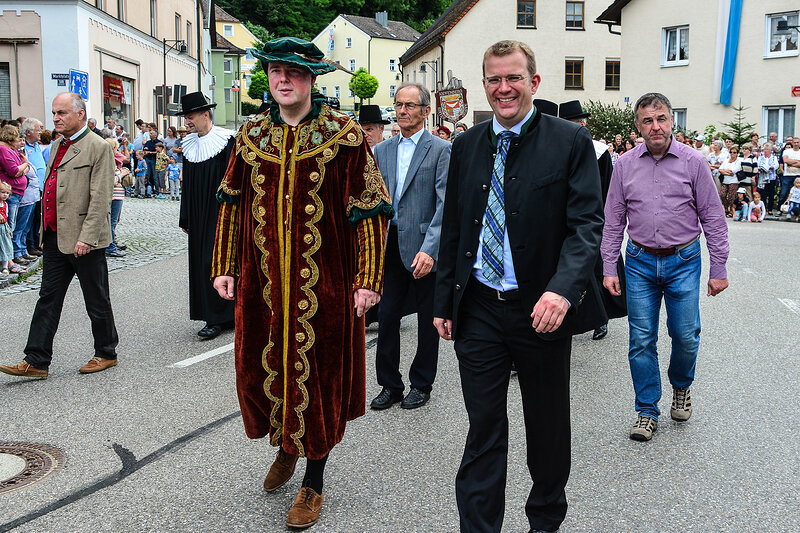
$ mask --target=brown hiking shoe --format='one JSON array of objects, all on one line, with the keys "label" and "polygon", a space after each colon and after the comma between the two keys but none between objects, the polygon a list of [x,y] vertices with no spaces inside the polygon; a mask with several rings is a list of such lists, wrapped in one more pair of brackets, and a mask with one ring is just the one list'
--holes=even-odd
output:
[{"label": "brown hiking shoe", "polygon": [[299,492],[292,507],[289,512],[286,523],[290,528],[306,528],[311,526],[316,523],[319,517],[323,500],[323,494],[317,494],[311,487],[302,487]]},{"label": "brown hiking shoe", "polygon": [[278,453],[264,481],[264,489],[269,492],[275,491],[286,483],[292,476],[294,472],[298,456],[292,455],[279,448]]},{"label": "brown hiking shoe", "polygon": [[686,421],[690,418],[692,411],[692,406],[690,389],[673,388],[673,399],[670,413],[673,420],[681,422]]},{"label": "brown hiking shoe", "polygon": [[649,417],[639,415],[630,433],[630,438],[639,441],[649,441],[652,437],[653,433],[657,430],[657,420]]},{"label": "brown hiking shoe", "polygon": [[109,368],[117,365],[118,363],[117,359],[109,359],[98,357],[93,357],[90,361],[79,369],[79,373],[84,374],[99,372]]},{"label": "brown hiking shoe", "polygon": [[5,365],[0,365],[0,372],[15,376],[45,379],[47,378],[49,373],[48,370],[43,370],[33,367],[25,361],[23,361],[13,366]]}]

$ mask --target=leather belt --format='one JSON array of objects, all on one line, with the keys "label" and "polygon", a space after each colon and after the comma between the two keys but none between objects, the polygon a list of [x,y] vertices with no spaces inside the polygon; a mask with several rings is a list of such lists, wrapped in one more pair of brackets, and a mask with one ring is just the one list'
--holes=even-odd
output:
[{"label": "leather belt", "polygon": [[689,242],[684,244],[679,245],[667,248],[653,248],[642,245],[638,243],[632,239],[629,239],[631,243],[649,253],[659,256],[667,256],[672,255],[696,242],[699,238],[699,236]]},{"label": "leather belt", "polygon": [[512,302],[521,300],[521,294],[519,289],[517,289],[506,291],[501,291],[487,286],[471,276],[468,289],[469,288],[482,296],[497,301],[508,301]]}]

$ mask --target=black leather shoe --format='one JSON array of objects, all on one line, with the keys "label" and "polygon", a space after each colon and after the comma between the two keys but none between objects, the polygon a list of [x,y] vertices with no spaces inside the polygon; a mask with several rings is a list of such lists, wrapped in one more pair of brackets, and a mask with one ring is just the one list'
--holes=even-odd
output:
[{"label": "black leather shoe", "polygon": [[378,396],[373,399],[370,405],[370,408],[376,410],[384,410],[403,400],[402,394],[395,392],[388,388],[384,387]]},{"label": "black leather shoe", "polygon": [[608,327],[606,323],[595,330],[592,337],[593,340],[598,340],[602,339],[606,336],[608,332]]},{"label": "black leather shoe", "polygon": [[198,332],[198,336],[199,336],[204,340],[210,340],[216,338],[222,331],[222,327],[219,325],[214,325],[208,324]]},{"label": "black leather shoe", "polygon": [[416,409],[426,404],[430,397],[430,393],[427,393],[415,388],[412,388],[406,397],[401,401],[401,408],[406,409]]}]

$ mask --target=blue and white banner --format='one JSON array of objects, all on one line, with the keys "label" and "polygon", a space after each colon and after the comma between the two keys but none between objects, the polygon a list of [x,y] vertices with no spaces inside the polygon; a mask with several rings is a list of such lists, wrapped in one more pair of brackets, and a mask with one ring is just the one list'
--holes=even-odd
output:
[{"label": "blue and white banner", "polygon": [[742,5],[742,0],[719,0],[714,85],[714,101],[723,105],[730,105],[734,80],[739,40]]}]

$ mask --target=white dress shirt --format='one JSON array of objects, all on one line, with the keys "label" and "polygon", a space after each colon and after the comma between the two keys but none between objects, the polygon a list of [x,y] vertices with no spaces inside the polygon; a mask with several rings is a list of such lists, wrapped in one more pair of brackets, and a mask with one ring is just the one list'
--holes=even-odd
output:
[{"label": "white dress shirt", "polygon": [[[477,258],[473,266],[473,276],[483,284],[500,291],[506,291],[518,289],[518,285],[515,274],[508,234],[507,224],[504,233],[503,262],[503,277],[498,284],[489,282],[482,274],[482,243],[479,238],[479,246],[476,254]],[[521,121],[508,130],[520,136],[522,126],[530,119],[534,111],[533,107]],[[493,117],[493,130],[496,135],[507,130]],[[484,228],[486,224],[485,213],[482,222]]]},{"label": "white dress shirt", "polygon": [[410,164],[417,146],[424,130],[420,129],[418,132],[414,133],[411,137],[407,138],[401,135],[397,150],[397,165],[396,188],[392,197],[394,203],[399,201],[407,175]]}]

